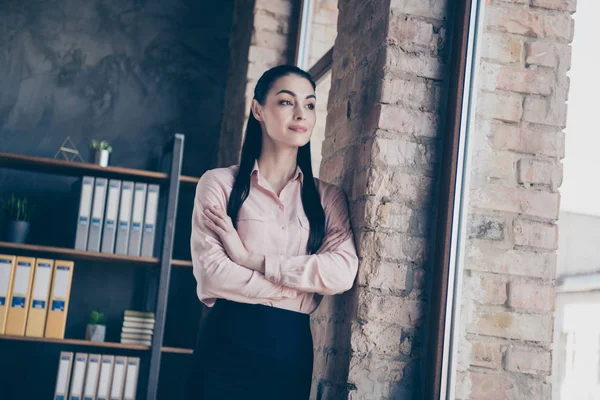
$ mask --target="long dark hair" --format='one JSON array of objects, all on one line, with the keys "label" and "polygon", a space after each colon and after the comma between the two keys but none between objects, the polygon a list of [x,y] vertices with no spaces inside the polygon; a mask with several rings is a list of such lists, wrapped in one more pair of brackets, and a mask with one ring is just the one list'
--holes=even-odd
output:
[{"label": "long dark hair", "polygon": [[[262,150],[262,130],[251,109],[242,148],[239,168],[228,203],[227,212],[233,223],[237,228],[237,219],[240,208],[249,195],[251,176],[255,161],[259,158]],[[301,195],[304,211],[309,221],[310,231],[307,249],[309,254],[315,253],[321,245],[324,237],[325,229],[325,215],[315,183],[311,164],[310,141],[298,149],[297,162],[304,176]],[[290,65],[280,65],[265,72],[258,81],[255,88],[253,99],[264,105],[268,93],[277,79],[289,75],[294,74],[306,79],[310,82],[315,91],[316,85],[310,74],[300,68]]]}]

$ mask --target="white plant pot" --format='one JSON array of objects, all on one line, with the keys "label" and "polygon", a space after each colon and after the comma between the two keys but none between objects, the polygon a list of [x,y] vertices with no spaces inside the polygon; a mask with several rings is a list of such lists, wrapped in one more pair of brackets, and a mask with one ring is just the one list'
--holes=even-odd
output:
[{"label": "white plant pot", "polygon": [[88,324],[86,328],[86,340],[87,340],[98,342],[104,342],[106,329],[105,325],[89,324]]},{"label": "white plant pot", "polygon": [[109,157],[110,154],[108,150],[97,150],[95,151],[94,152],[94,163],[99,165],[103,167],[108,167]]}]

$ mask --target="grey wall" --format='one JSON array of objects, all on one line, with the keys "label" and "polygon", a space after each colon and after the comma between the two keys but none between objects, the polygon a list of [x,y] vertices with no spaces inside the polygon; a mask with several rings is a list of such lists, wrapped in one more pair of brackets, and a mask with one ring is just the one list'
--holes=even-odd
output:
[{"label": "grey wall", "polygon": [[69,0],[43,1],[3,0],[0,5],[0,150],[52,157],[66,136],[70,136],[87,160],[87,146],[94,137],[110,140],[114,148],[112,164],[130,167],[156,169],[159,146],[174,132],[183,132],[187,138],[184,173],[198,175],[214,163],[214,146],[218,142],[228,58],[228,39],[233,1],[155,0]]},{"label": "grey wall", "polygon": [[[176,131],[186,135],[183,174],[198,176],[215,166],[229,59],[229,36],[234,0],[205,1],[193,0],[0,0],[0,151],[47,157],[53,157],[66,137],[70,136],[85,160],[89,160],[88,146],[92,139],[107,139],[114,146],[110,165],[157,170],[162,146]],[[118,341],[123,309],[141,306],[139,292],[143,292],[144,273],[132,266],[77,262],[65,336],[83,339],[87,314],[93,309],[105,311],[107,320],[107,341]],[[38,218],[34,221],[29,243],[72,247],[79,193],[76,179],[0,169],[0,198],[14,193],[27,196],[38,205]],[[165,345],[194,346],[196,324],[190,322],[198,316],[200,307],[195,295],[191,270],[174,271],[172,292],[181,294],[169,309]],[[194,188],[181,191],[175,257],[189,259],[189,227]],[[36,357],[40,364],[56,362],[59,351],[92,351],[99,350],[46,344],[33,346],[20,343],[13,348]],[[49,367],[39,386],[29,385],[25,398],[47,398],[52,396],[55,370]],[[11,376],[24,377],[40,374],[39,366],[25,361],[12,367]],[[168,368],[174,375],[165,379],[176,384],[182,373],[182,356],[168,356],[166,361],[176,358]],[[18,380],[1,383],[0,398],[16,398]],[[0,342],[0,354],[8,355],[6,342]],[[106,348],[108,354],[127,353]]]}]

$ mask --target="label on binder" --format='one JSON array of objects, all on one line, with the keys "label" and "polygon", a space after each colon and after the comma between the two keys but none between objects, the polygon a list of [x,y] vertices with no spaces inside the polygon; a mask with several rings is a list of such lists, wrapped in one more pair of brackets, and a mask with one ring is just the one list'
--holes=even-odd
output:
[{"label": "label on binder", "polygon": [[42,300],[34,300],[36,299],[32,300],[32,308],[39,309],[44,309],[46,304],[46,301]]},{"label": "label on binder", "polygon": [[12,302],[11,306],[14,308],[24,308],[25,306],[25,297],[16,297],[16,296],[12,298]]},{"label": "label on binder", "polygon": [[51,310],[54,311],[59,311],[64,312],[65,305],[65,301],[63,300],[53,300]]}]

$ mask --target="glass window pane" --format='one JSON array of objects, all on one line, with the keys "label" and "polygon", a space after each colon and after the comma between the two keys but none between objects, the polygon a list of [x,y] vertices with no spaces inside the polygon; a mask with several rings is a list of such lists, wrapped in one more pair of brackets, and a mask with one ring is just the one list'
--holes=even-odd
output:
[{"label": "glass window pane", "polygon": [[[599,363],[600,303],[600,187],[595,176],[600,169],[600,158],[597,153],[600,146],[600,136],[597,131],[597,94],[600,90],[600,55],[597,51],[596,27],[597,23],[595,16],[600,12],[600,2],[589,0],[577,1],[577,11],[573,15],[575,27],[572,49],[571,68],[567,74],[571,80],[567,102],[568,108],[565,132],[565,156],[563,160],[563,180],[560,186],[561,199],[558,223],[559,230],[555,332],[554,348],[553,389],[555,399],[600,399],[600,367]],[[563,336],[567,340],[558,340]]]},{"label": "glass window pane", "polygon": [[312,8],[310,30],[308,37],[307,52],[307,65],[312,66],[322,57],[326,54],[329,49],[333,46],[337,35],[337,21],[338,15],[337,0],[312,0]]}]

